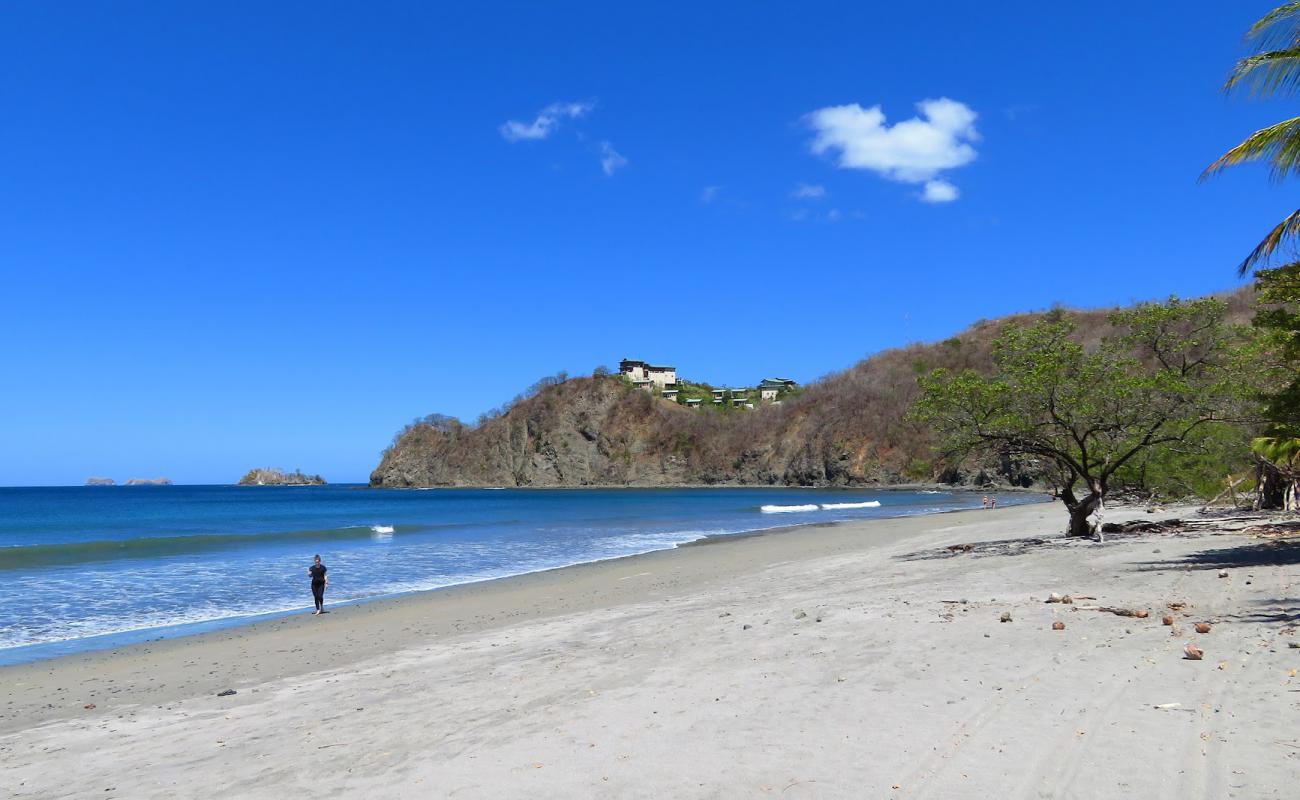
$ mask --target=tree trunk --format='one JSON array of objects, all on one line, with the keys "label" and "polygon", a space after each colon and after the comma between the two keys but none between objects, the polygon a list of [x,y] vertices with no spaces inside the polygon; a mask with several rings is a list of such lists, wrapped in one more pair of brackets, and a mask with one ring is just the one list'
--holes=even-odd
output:
[{"label": "tree trunk", "polygon": [[1256,493],[1255,510],[1283,509],[1286,501],[1286,493],[1289,483],[1275,465],[1261,459],[1257,462],[1256,481]]},{"label": "tree trunk", "polygon": [[1080,500],[1075,499],[1072,492],[1062,494],[1069,513],[1069,524],[1066,535],[1073,537],[1085,537],[1093,535],[1094,531],[1089,519],[1101,506],[1104,495],[1103,491],[1094,485],[1091,491]]}]

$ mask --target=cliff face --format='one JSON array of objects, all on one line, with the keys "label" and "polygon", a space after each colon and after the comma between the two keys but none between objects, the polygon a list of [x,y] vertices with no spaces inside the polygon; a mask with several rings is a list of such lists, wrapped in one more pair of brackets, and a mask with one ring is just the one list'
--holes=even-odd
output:
[{"label": "cliff face", "polygon": [[[1033,465],[1002,460],[956,468],[945,464],[936,456],[932,434],[906,417],[918,393],[917,377],[934,368],[989,370],[992,365],[991,344],[1009,321],[1028,322],[1035,314],[979,323],[948,341],[885,351],[809,386],[803,393],[777,406],[760,406],[751,411],[692,410],[623,384],[616,378],[580,378],[549,386],[475,428],[449,423],[416,425],[403,431],[372,474],[370,485],[388,487],[445,486],[643,486],[694,484],[831,486],[880,485],[917,482],[1030,484],[1036,476]],[[1067,312],[1077,322],[1079,339],[1094,342],[1110,329],[1106,311]],[[1237,319],[1248,319],[1250,295],[1242,291],[1227,298]]]},{"label": "cliff face", "polygon": [[373,486],[515,486],[656,485],[690,481],[684,460],[662,445],[662,434],[698,413],[653,397],[612,378],[578,378],[548,388],[474,429],[420,425],[407,430],[386,454],[370,478]]},{"label": "cliff face", "polygon": [[628,386],[614,378],[576,378],[548,388],[476,428],[418,425],[406,431],[386,453],[371,477],[372,486],[395,487],[438,486],[650,486],[682,484],[789,485],[855,485],[896,483],[933,479],[927,465],[911,464],[928,446],[926,437],[898,419],[902,415],[874,406],[873,398],[889,387],[856,382],[777,406],[762,406],[751,411],[692,410]]}]

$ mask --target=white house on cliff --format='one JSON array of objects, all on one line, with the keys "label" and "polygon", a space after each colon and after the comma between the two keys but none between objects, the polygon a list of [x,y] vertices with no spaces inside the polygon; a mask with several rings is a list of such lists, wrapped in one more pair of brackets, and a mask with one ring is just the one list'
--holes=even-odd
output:
[{"label": "white house on cliff", "polygon": [[625,359],[620,362],[620,375],[626,375],[634,386],[648,389],[652,387],[662,390],[677,383],[676,367],[652,365],[642,361]]}]

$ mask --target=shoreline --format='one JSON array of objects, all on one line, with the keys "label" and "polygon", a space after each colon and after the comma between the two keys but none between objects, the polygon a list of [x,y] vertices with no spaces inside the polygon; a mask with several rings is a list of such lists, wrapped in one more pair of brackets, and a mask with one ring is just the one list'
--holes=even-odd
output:
[{"label": "shoreline", "polygon": [[[1063,537],[1064,514],[1054,503],[814,526],[783,534],[749,536],[528,574],[168,641],[1,668],[0,753],[14,797],[219,795],[270,798],[321,787],[370,796],[886,797],[1286,797],[1300,775],[1300,688],[1296,606],[1300,539],[1255,538],[1208,522],[1180,532],[1115,535],[1098,544]],[[1113,508],[1112,519],[1160,520],[1195,514],[1188,506],[1156,512]],[[1149,619],[1119,617],[1102,607],[1149,609]],[[1043,603],[1051,591],[1081,597],[1074,605]],[[1204,648],[1204,661],[1183,658],[1188,641]]]},{"label": "shoreline", "polygon": [[[308,604],[301,610],[274,612],[266,618],[228,624],[202,631],[60,654],[50,657],[0,664],[0,678],[17,688],[38,674],[67,674],[72,681],[104,668],[130,664],[127,670],[154,671],[157,661],[179,656],[191,650],[203,655],[224,650],[231,643],[253,642],[254,648],[265,644],[265,640],[286,635],[311,639],[316,623],[362,618],[368,626],[375,617],[383,622],[408,616],[422,616],[443,606],[469,605],[479,615],[473,628],[462,623],[463,617],[426,627],[422,632],[437,637],[485,630],[523,618],[535,619],[580,609],[592,610],[595,604],[561,602],[557,607],[522,612],[514,606],[518,599],[536,592],[556,591],[562,587],[602,580],[611,571],[653,568],[685,552],[725,550],[727,546],[824,532],[844,539],[879,528],[888,532],[902,524],[904,536],[921,521],[961,515],[997,515],[1024,508],[1044,508],[1048,503],[1034,503],[994,510],[968,509],[851,521],[797,523],[739,533],[704,537],[682,545],[447,586],[337,604],[326,604],[331,613],[320,619],[311,617]],[[388,639],[380,643],[370,642],[323,660],[322,668],[340,668],[393,647]],[[148,693],[148,702],[166,702],[184,695],[179,692]],[[711,559],[712,578],[734,572],[718,559]],[[0,709],[0,734],[11,727],[12,712]],[[203,690],[221,691],[228,680],[205,682]],[[6,703],[16,701],[12,691],[0,699]],[[711,575],[695,574],[696,582],[708,581]],[[639,581],[628,586],[640,589]]]},{"label": "shoreline", "polygon": [[[0,649],[0,669],[25,664],[39,664],[55,659],[96,652],[111,651],[174,639],[218,633],[234,628],[271,623],[283,617],[295,615],[312,607],[305,602],[300,606],[257,613],[122,630],[71,639],[35,643]],[[951,509],[924,513],[874,517],[869,519],[801,522],[791,519],[775,526],[722,534],[705,534],[695,539],[668,546],[632,553],[564,564],[533,570],[421,589],[350,599],[332,603],[330,607],[346,607],[395,600],[410,596],[452,589],[593,564],[647,555],[659,552],[740,538],[790,532],[802,529],[915,517],[933,516],[980,509]],[[1052,503],[1045,496],[1041,503]],[[785,515],[765,515],[772,518]],[[563,489],[578,487],[552,487]]]}]

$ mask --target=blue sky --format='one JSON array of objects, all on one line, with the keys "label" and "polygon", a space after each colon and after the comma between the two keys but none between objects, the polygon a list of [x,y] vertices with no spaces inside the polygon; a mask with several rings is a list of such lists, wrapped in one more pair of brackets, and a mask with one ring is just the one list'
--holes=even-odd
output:
[{"label": "blue sky", "polygon": [[686,378],[742,385],[774,373],[807,382],[886,347],[947,336],[978,319],[1056,304],[1095,306],[1233,288],[1236,265],[1275,220],[1295,207],[1293,186],[1269,184],[1262,169],[1242,168],[1198,186],[1199,170],[1250,131],[1292,113],[1288,103],[1224,98],[1217,90],[1249,27],[1273,2],[1097,3],[1084,9],[1038,2],[808,3],[535,4],[6,2],[0,15],[0,485],[81,483],[86,476],[169,476],[180,482],[231,482],[252,465],[299,467],[337,481],[364,481],[396,427],[435,411],[471,419],[558,369],[581,375],[626,356],[675,364]]}]

